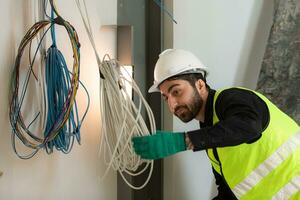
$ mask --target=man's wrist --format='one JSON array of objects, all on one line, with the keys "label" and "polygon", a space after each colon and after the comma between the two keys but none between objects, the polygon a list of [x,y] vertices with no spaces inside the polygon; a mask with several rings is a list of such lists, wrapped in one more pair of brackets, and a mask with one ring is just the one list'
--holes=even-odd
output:
[{"label": "man's wrist", "polygon": [[194,150],[194,146],[191,141],[187,133],[188,132],[184,132],[186,147],[187,150]]}]

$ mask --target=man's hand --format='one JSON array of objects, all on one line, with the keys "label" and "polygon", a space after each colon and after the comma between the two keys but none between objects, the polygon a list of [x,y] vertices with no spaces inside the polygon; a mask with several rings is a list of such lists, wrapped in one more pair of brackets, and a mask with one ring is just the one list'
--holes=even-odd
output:
[{"label": "man's hand", "polygon": [[183,132],[177,132],[177,133],[161,131],[157,131],[156,134],[151,135],[147,136],[133,137],[132,140],[134,149],[137,154],[141,156],[141,158],[146,159],[158,159],[166,157],[174,154],[178,152],[186,150],[185,135]]},{"label": "man's hand", "polygon": [[185,141],[187,149],[188,150],[194,150],[194,146],[191,141],[190,138],[189,138],[187,133],[185,133]]}]

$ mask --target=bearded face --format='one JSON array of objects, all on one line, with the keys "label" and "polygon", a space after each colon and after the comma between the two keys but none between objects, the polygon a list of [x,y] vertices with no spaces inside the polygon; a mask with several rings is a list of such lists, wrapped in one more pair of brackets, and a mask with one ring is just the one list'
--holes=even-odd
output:
[{"label": "bearded face", "polygon": [[197,89],[196,85],[191,85],[188,81],[184,80],[167,80],[161,84],[160,89],[165,101],[168,103],[169,108],[171,112],[184,122],[188,122],[195,118],[199,114],[204,102],[203,99]]},{"label": "bearded face", "polygon": [[187,102],[180,105],[177,105],[174,110],[174,114],[181,120],[184,122],[188,122],[195,118],[196,116],[199,112],[203,104],[203,101],[201,97],[197,91],[196,88],[193,87],[193,92],[188,99],[189,99]]}]

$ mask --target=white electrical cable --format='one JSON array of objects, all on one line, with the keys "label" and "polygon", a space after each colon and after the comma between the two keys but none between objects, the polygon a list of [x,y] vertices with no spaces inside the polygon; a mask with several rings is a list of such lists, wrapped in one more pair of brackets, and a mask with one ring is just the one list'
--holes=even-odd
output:
[{"label": "white electrical cable", "polygon": [[[46,130],[46,123],[48,112],[48,100],[47,89],[45,73],[45,66],[46,48],[46,39],[43,39],[43,35],[45,34],[45,30],[41,31],[37,37],[37,43],[41,42],[39,50],[39,56],[40,66],[42,67],[37,67],[38,73],[38,84],[37,84],[39,88],[37,88],[36,92],[40,91],[40,95],[38,100],[40,106],[39,111],[40,109],[40,133],[44,133]],[[45,0],[35,0],[39,2],[35,3],[38,5],[36,17],[36,22],[40,21],[45,19],[45,11],[44,13]]]},{"label": "white electrical cable", "polygon": [[[36,38],[36,42],[35,46],[38,47],[39,44],[41,46],[38,48],[39,52],[36,59],[35,60],[41,64],[37,66],[32,66],[32,67],[36,73],[37,77],[36,84],[36,89],[35,93],[37,96],[37,100],[36,104],[38,105],[39,115],[39,130],[35,131],[38,133],[44,133],[46,128],[46,119],[48,112],[48,101],[47,88],[45,76],[45,59],[44,59],[46,55],[46,39],[42,37],[45,33],[44,31],[40,31]],[[35,23],[45,19],[44,8],[45,4],[45,0],[34,0],[34,17]],[[43,135],[36,135],[41,137]]]},{"label": "white electrical cable", "polygon": [[[106,157],[106,162],[109,167],[107,169],[105,175],[110,167],[116,170],[123,172],[123,171],[131,175],[137,175],[142,173],[152,163],[145,160],[146,166],[138,172],[134,173],[130,171],[135,171],[142,161],[137,157],[132,148],[130,140],[133,135],[145,135],[139,133],[144,133],[149,134],[147,127],[141,115],[142,107],[144,104],[150,120],[150,125],[152,132],[155,130],[154,118],[150,108],[140,92],[136,84],[132,81],[132,86],[135,93],[140,96],[138,109],[129,96],[121,90],[125,90],[125,82],[129,81],[116,70],[120,67],[115,60],[104,61],[102,63],[103,74],[105,79],[101,79],[100,88],[100,107],[102,108],[103,128],[103,133],[101,141],[107,145],[107,154],[103,154],[106,156],[112,155],[107,159]],[[114,81],[116,80],[106,81],[107,78],[113,79],[119,75],[119,82]],[[114,77],[106,75],[106,70],[112,70],[108,74],[118,75]],[[113,81],[118,84],[109,84]],[[131,186],[135,189],[139,189],[140,188]],[[152,164],[151,167],[151,173],[152,171]]]},{"label": "white electrical cable", "polygon": [[[121,72],[121,68],[125,68],[119,65],[117,61],[112,59],[107,55],[101,60],[97,52],[88,15],[87,8],[84,0],[82,0],[83,6],[81,5],[80,0],[75,0],[87,33],[96,57],[100,74],[100,107],[102,124],[101,135],[101,141],[99,153],[103,157],[107,167],[102,179],[106,176],[110,168],[112,168],[118,172],[126,183],[133,189],[142,189],[149,181],[152,174],[154,161],[143,160],[135,154],[131,141],[132,136],[148,135],[156,130],[154,118],[152,111],[135,82],[132,78],[126,78]],[[150,167],[148,177],[141,186],[135,186],[128,182],[124,175],[124,173],[134,176],[140,175]],[[132,87],[134,93],[138,99],[138,106],[133,102],[125,86],[128,82]],[[144,108],[146,111],[150,126],[150,132],[141,114]]]}]

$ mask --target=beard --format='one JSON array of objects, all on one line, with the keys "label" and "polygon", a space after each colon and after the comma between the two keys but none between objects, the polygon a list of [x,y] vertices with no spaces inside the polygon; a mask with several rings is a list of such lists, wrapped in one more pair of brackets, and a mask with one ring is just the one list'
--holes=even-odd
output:
[{"label": "beard", "polygon": [[190,96],[190,100],[187,104],[183,105],[179,105],[175,107],[174,113],[180,120],[186,123],[190,121],[195,118],[200,111],[201,108],[203,104],[203,100],[196,89],[195,87],[194,90],[194,91],[191,97]]}]

